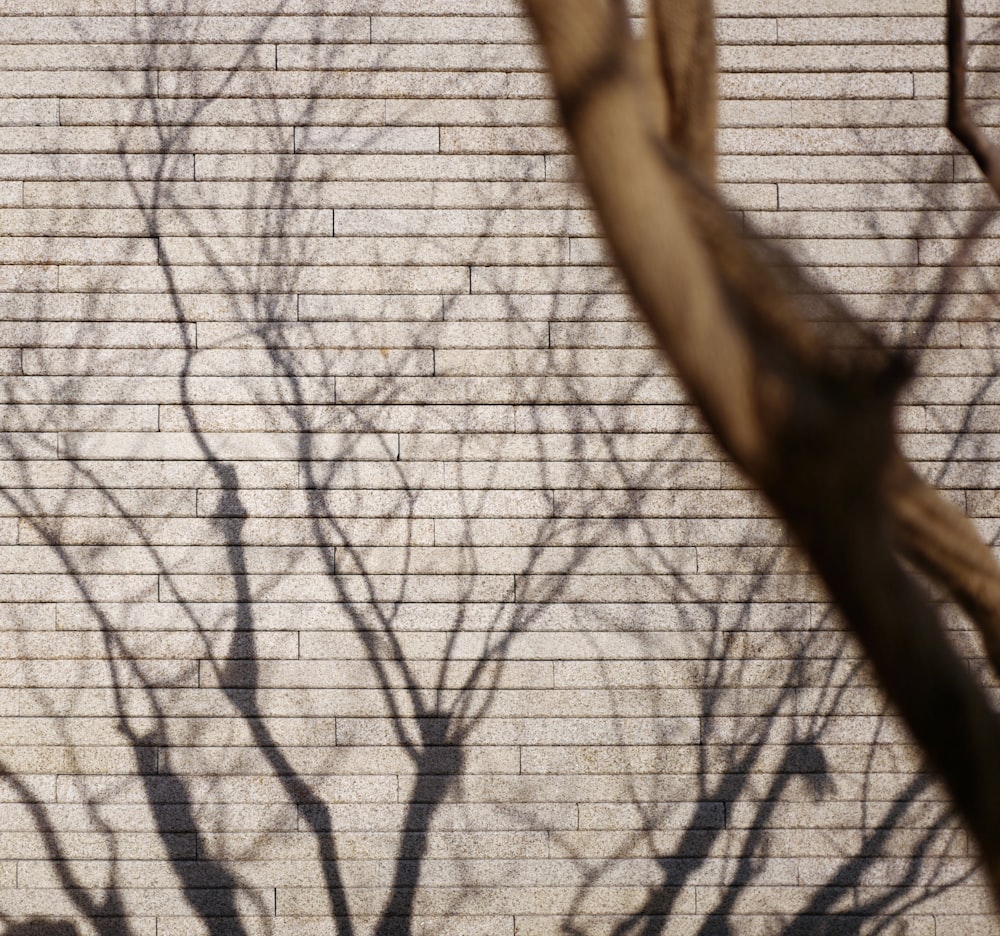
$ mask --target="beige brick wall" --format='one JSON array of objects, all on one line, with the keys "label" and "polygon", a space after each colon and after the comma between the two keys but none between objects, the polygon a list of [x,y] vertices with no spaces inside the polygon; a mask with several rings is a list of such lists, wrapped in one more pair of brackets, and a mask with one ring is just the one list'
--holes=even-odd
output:
[{"label": "beige brick wall", "polygon": [[[5,933],[224,936],[421,933],[430,936],[876,934],[971,936],[1000,932],[971,847],[861,657],[767,505],[723,459],[625,297],[578,184],[530,29],[515,0],[5,0],[0,11],[0,680],[0,925]],[[1000,228],[974,166],[943,129],[944,0],[716,0],[721,90],[720,166],[723,192],[747,226],[777,239],[889,340],[913,348],[919,372],[898,412],[904,448],[990,538],[1000,533],[996,294]],[[986,126],[998,125],[994,4],[968,0],[975,47],[971,88]],[[975,662],[980,651],[961,618],[948,612],[957,645]],[[963,255],[964,234],[982,223],[983,237]],[[70,929],[17,928],[46,919]]]}]

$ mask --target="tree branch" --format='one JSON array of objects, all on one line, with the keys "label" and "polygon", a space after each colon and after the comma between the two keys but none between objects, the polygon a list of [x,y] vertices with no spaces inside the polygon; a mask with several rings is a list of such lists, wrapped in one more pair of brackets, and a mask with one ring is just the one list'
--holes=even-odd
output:
[{"label": "tree branch", "polygon": [[939,492],[917,475],[900,454],[891,463],[887,495],[890,502],[896,542],[904,555],[947,590],[977,626],[983,639],[987,657],[995,673],[1000,674],[1000,566],[989,547],[981,540],[972,524],[964,514],[941,496]]},{"label": "tree branch", "polygon": [[947,0],[947,24],[948,96],[947,124],[950,131],[975,160],[994,193],[1000,198],[1000,149],[988,139],[974,120],[969,109],[967,95],[967,61],[968,49],[964,0]]},{"label": "tree branch", "polygon": [[[796,276],[787,260],[784,276],[772,264],[781,255],[737,235],[725,210],[688,172],[685,156],[649,129],[638,46],[630,35],[622,3],[611,0],[525,0],[549,59],[551,74],[588,190],[622,274],[688,390],[722,445],[774,504],[804,548],[872,660],[883,686],[946,784],[979,843],[995,893],[1000,894],[1000,721],[947,639],[932,607],[896,559],[894,533],[898,527],[926,532],[926,518],[940,516],[936,508],[904,514],[912,526],[894,522],[893,511],[925,502],[912,484],[901,485],[896,501],[886,497],[897,456],[891,411],[906,372],[899,359],[857,325],[837,301],[829,298],[834,340],[800,317],[784,282]],[[683,20],[692,8],[663,2],[657,6],[658,28],[669,36],[675,8]],[[684,99],[695,101],[704,84],[694,80]],[[930,565],[943,566],[942,557],[926,548]],[[681,124],[697,120],[697,110],[689,108]],[[682,140],[705,140],[685,129]],[[679,97],[667,89],[668,106]],[[680,67],[676,55],[667,68]]]},{"label": "tree branch", "polygon": [[714,39],[714,20],[711,0],[649,0],[647,10],[647,33],[656,51],[656,60],[663,89],[666,137],[674,150],[706,181],[714,183],[716,169],[717,94],[716,65],[716,45]]}]

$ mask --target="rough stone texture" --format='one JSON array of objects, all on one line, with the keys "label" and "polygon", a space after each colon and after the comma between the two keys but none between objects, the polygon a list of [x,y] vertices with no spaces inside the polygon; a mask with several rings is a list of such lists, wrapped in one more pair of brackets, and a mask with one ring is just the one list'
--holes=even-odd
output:
[{"label": "rough stone texture", "polygon": [[[1000,934],[970,843],[805,564],[761,498],[725,463],[625,297],[579,187],[528,23],[515,0],[5,0],[0,11],[0,772],[0,918],[7,933],[163,936],[412,932],[439,935],[884,933],[938,936]],[[1000,230],[974,166],[943,129],[944,0],[718,0],[722,190],[747,228],[777,239],[890,341],[912,347],[919,370],[898,414],[906,452],[991,538],[1000,532],[996,293]],[[972,93],[986,125],[1000,125],[993,4],[971,0]],[[981,651],[960,616],[946,613],[958,647],[976,663]],[[981,224],[982,240],[962,254],[964,233]]]}]

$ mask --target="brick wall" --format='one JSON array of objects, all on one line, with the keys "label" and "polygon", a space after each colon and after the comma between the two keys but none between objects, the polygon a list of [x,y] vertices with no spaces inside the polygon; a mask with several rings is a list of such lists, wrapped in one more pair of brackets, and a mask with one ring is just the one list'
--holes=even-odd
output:
[{"label": "brick wall", "polygon": [[[999,931],[970,844],[863,662],[770,510],[721,456],[624,296],[578,184],[529,26],[511,0],[5,0],[0,23],[0,646],[0,921],[10,935],[246,936],[418,932],[428,936],[841,933],[978,936]],[[913,348],[920,372],[898,413],[906,451],[992,538],[998,531],[994,292],[998,251],[991,196],[943,128],[944,0],[716,0],[721,90],[720,168],[725,195],[747,226],[777,238],[888,339]],[[984,124],[997,124],[993,4],[972,0],[973,88]],[[956,640],[978,668],[979,650],[960,617],[948,617]]]}]

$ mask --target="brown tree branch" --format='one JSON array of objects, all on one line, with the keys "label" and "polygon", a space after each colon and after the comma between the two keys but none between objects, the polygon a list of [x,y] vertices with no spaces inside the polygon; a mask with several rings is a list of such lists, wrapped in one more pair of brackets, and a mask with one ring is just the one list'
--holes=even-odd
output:
[{"label": "brown tree branch", "polygon": [[663,74],[663,66],[658,34],[654,24],[654,13],[652,0],[647,11],[647,27],[642,31],[637,44],[635,59],[643,91],[641,99],[651,132],[660,140],[665,141],[669,139],[668,99]]},{"label": "brown tree branch", "polygon": [[[829,300],[837,344],[799,316],[775,269],[759,257],[763,249],[734,235],[725,210],[691,176],[684,159],[651,128],[642,102],[644,71],[621,3],[613,0],[525,0],[550,62],[550,71],[587,188],[623,276],[690,393],[723,446],[769,498],[800,541],[874,663],[883,686],[945,782],[980,845],[995,893],[1000,893],[1000,725],[987,698],[947,640],[931,606],[895,558],[893,513],[901,511],[911,529],[927,531],[926,517],[940,517],[937,509],[902,510],[926,504],[919,486],[899,483],[891,412],[904,375],[897,358],[856,325],[834,300]],[[659,28],[669,34],[674,9],[690,12],[687,6],[658,4]],[[951,566],[928,548],[929,564]]]},{"label": "brown tree branch", "polygon": [[717,90],[714,21],[711,0],[648,0],[646,33],[656,50],[656,60],[664,96],[666,137],[674,149],[705,181],[714,183],[716,171]]},{"label": "brown tree branch", "polygon": [[939,492],[917,475],[900,454],[892,460],[886,491],[891,505],[895,539],[903,554],[948,591],[978,627],[983,640],[988,659],[995,673],[1000,673],[1000,567],[990,548],[981,540],[972,524],[964,514],[941,496]]},{"label": "brown tree branch", "polygon": [[949,130],[974,159],[994,193],[1000,198],[1000,149],[988,139],[971,115],[967,97],[967,61],[968,49],[964,0],[947,0],[947,24],[948,96],[947,123]]}]

